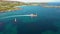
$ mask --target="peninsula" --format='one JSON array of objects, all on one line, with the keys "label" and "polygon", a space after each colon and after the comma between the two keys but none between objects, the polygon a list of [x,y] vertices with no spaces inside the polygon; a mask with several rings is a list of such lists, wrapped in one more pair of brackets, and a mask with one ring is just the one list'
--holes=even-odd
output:
[{"label": "peninsula", "polygon": [[15,7],[18,6],[26,5],[26,4],[22,2],[12,1],[1,1],[0,4],[0,12],[3,12],[11,10],[19,10],[20,8]]}]

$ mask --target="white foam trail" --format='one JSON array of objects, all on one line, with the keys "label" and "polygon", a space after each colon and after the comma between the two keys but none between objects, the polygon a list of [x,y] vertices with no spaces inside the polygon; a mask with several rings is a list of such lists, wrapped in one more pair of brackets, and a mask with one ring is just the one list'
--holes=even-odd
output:
[{"label": "white foam trail", "polygon": [[11,16],[1,17],[0,19],[2,19],[14,17],[18,17],[21,16],[19,17],[24,16],[28,16],[33,17],[38,15],[13,15]]}]

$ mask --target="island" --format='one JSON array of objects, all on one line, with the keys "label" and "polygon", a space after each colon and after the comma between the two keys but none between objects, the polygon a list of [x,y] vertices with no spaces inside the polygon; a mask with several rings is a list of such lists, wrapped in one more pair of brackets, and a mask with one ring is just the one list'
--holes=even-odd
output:
[{"label": "island", "polygon": [[42,5],[46,4],[45,5],[48,3],[27,3],[16,1],[0,1],[0,12],[4,12],[14,10],[19,10],[21,9],[16,6],[33,6]]}]

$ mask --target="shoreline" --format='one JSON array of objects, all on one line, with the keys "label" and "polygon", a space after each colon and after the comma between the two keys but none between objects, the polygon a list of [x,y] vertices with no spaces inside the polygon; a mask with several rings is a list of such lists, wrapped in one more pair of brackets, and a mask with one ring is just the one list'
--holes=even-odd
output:
[{"label": "shoreline", "polygon": [[8,12],[18,10],[22,9],[20,8],[15,7],[14,9],[8,10],[1,10],[0,13]]}]

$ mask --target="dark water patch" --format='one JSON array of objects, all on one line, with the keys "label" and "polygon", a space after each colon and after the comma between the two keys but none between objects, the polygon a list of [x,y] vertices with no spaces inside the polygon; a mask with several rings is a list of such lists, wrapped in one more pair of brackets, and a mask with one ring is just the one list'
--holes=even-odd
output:
[{"label": "dark water patch", "polygon": [[0,23],[0,32],[3,32],[5,29],[5,23],[1,22]]},{"label": "dark water patch", "polygon": [[19,26],[17,28],[18,30],[17,29],[18,32],[16,33],[21,34],[41,34],[42,32],[49,31],[58,32],[58,27],[54,25],[52,20],[46,20],[48,19],[42,21],[42,20],[36,22],[28,23],[24,23],[21,21],[17,23],[21,23],[17,25]]}]

